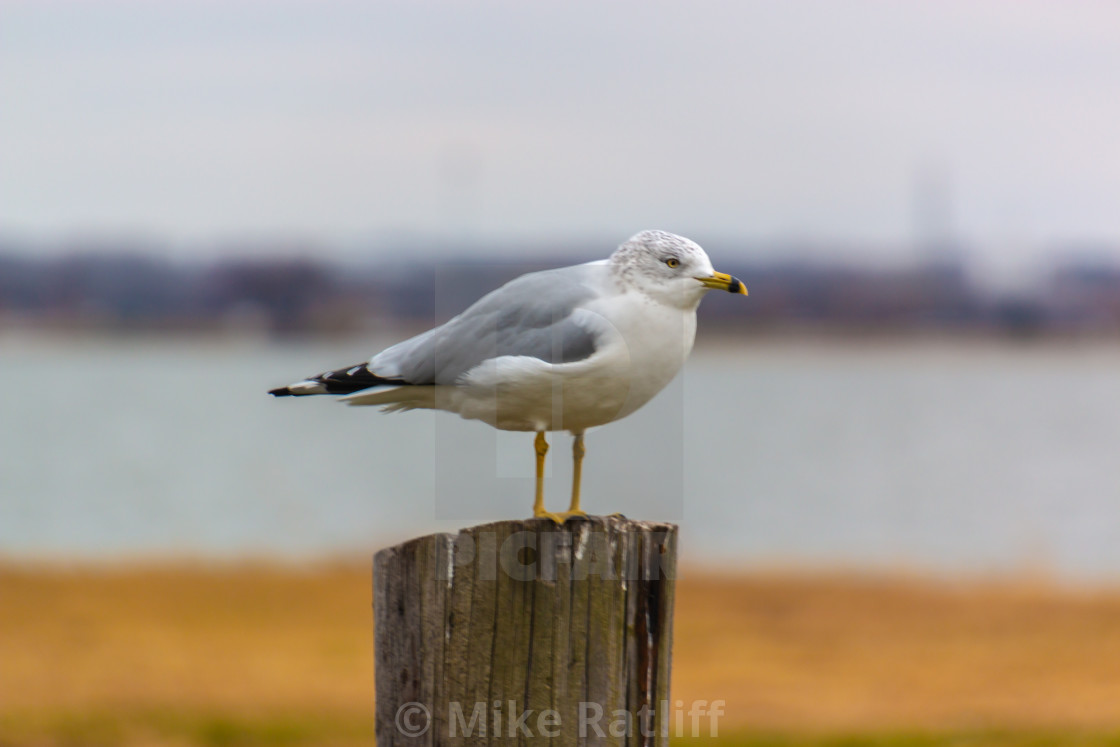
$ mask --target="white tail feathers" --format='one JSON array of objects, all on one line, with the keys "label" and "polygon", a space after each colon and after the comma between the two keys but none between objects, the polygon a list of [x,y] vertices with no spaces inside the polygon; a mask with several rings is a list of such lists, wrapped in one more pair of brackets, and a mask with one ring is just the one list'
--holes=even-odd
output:
[{"label": "white tail feathers", "polygon": [[382,405],[385,412],[392,412],[421,408],[430,410],[435,404],[435,386],[406,386],[386,389],[368,390],[341,397],[340,401],[352,406],[373,406]]}]

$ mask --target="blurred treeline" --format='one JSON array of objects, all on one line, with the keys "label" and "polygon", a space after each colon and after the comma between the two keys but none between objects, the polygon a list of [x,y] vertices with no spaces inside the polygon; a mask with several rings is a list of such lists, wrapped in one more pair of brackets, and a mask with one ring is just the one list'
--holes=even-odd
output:
[{"label": "blurred treeline", "polygon": [[[474,249],[450,257],[474,256],[471,260],[405,253],[378,261],[268,254],[189,261],[107,246],[91,251],[43,255],[0,249],[0,327],[70,331],[253,332],[279,336],[353,333],[379,325],[425,325],[458,312],[483,293],[522,273],[597,258],[584,248],[555,248],[522,260],[500,251],[488,257]],[[743,279],[751,290],[750,304],[717,297],[702,306],[705,327],[751,332],[786,331],[1045,335],[1098,336],[1120,333],[1120,261],[1068,250],[1027,283],[1004,287],[989,283],[962,259],[921,259],[895,265],[821,260],[745,260],[746,251],[722,257],[716,266]]]}]

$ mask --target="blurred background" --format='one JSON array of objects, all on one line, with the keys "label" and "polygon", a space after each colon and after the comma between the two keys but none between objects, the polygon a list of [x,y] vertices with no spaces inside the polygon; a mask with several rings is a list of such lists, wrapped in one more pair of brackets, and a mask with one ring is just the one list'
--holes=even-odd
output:
[{"label": "blurred background", "polygon": [[[921,739],[1092,739],[1120,731],[1120,632],[1120,115],[1120,9],[1108,2],[611,2],[18,2],[0,2],[0,635],[0,743],[346,743],[371,740],[368,555],[408,536],[528,513],[533,469],[529,439],[429,412],[387,417],[321,400],[273,401],[264,391],[328,368],[350,365],[459,311],[480,294],[525,271],[602,258],[638,229],[661,228],[691,237],[750,288],[750,297],[709,297],[702,306],[698,344],[683,376],[641,413],[588,436],[585,508],[681,522],[684,565],[674,694],[726,699],[736,739],[815,744],[839,733],[925,744]],[[567,504],[567,437],[556,437],[549,467],[550,506]]]}]

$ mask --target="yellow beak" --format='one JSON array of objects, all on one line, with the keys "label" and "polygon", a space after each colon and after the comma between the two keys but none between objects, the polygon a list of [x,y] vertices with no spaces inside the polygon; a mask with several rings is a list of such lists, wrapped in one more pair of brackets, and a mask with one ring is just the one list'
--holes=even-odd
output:
[{"label": "yellow beak", "polygon": [[749,295],[746,286],[738,279],[728,274],[719,272],[713,272],[712,276],[706,276],[696,277],[704,286],[713,289],[721,290],[736,294]]}]

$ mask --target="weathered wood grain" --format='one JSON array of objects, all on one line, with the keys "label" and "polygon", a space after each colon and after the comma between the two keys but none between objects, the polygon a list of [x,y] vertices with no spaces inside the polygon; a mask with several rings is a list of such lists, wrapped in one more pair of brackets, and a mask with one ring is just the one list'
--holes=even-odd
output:
[{"label": "weathered wood grain", "polygon": [[590,517],[558,526],[548,520],[506,521],[469,528],[456,535],[441,534],[418,538],[378,553],[374,560],[374,583],[377,741],[381,747],[400,746],[557,744],[664,747],[669,689],[677,528],[670,524],[634,521],[620,517]]}]

